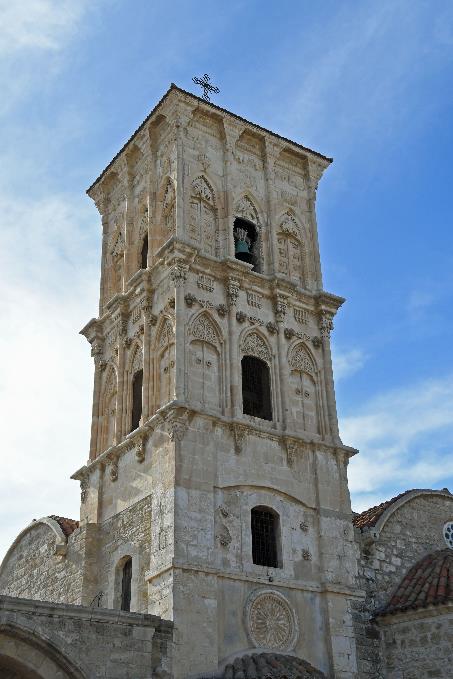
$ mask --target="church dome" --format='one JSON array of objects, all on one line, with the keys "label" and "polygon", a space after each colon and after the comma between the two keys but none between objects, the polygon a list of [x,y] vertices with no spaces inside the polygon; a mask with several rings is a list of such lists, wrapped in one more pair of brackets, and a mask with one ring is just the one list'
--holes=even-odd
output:
[{"label": "church dome", "polygon": [[453,549],[444,549],[429,554],[416,563],[406,574],[396,589],[389,602],[377,615],[383,615],[411,610],[453,602]]},{"label": "church dome", "polygon": [[[237,658],[231,663],[227,664],[223,672],[216,675],[215,679],[325,679],[325,674],[315,668],[306,661],[296,657],[277,653],[260,653],[258,654],[246,655]],[[213,676],[208,679],[214,679]]]}]

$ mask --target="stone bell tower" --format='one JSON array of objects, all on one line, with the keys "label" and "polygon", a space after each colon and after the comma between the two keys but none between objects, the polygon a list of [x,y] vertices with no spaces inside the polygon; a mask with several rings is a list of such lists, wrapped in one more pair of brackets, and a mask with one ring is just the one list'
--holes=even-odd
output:
[{"label": "stone bell tower", "polygon": [[102,253],[99,315],[81,331],[91,344],[95,367],[90,459],[75,475],[82,488],[81,521],[89,536],[84,577],[86,602],[101,591],[104,606],[158,614],[175,622],[174,677],[214,674],[237,656],[267,651],[298,656],[332,677],[356,677],[355,652],[350,613],[356,567],[346,470],[349,457],[357,451],[343,445],[339,437],[330,351],[331,322],[343,299],[323,291],[315,214],[316,191],[319,179],[332,160],[262,128],[172,85],[160,102],[88,191],[102,216]]}]

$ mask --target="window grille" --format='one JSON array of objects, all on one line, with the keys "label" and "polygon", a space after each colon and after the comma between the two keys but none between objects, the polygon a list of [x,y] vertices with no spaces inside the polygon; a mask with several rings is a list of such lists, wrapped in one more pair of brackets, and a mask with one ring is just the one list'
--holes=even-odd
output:
[{"label": "window grille", "polygon": [[123,566],[122,573],[121,605],[121,610],[130,611],[131,597],[132,564],[132,559],[128,558]]},{"label": "window grille", "polygon": [[253,564],[277,568],[278,566],[277,537],[278,516],[272,511],[261,507],[251,509],[252,552]]},{"label": "window grille", "polygon": [[135,373],[133,377],[132,392],[132,414],[131,431],[135,430],[140,426],[140,422],[142,414],[142,398],[143,376],[143,370],[140,370]]},{"label": "window grille", "polygon": [[241,361],[242,373],[242,383],[243,413],[266,420],[272,420],[271,396],[269,367],[263,360],[250,356],[244,356]]}]

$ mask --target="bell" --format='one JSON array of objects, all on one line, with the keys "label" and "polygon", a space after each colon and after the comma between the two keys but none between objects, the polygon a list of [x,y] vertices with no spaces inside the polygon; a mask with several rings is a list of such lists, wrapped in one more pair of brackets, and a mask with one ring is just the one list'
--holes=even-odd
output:
[{"label": "bell", "polygon": [[235,254],[236,256],[241,255],[250,255],[250,252],[249,247],[246,241],[244,240],[237,240],[235,244]]}]

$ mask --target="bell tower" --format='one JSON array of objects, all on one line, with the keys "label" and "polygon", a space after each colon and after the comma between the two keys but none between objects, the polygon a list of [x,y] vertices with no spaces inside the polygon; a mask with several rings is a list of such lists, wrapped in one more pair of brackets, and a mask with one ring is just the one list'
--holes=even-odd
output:
[{"label": "bell tower", "polygon": [[102,252],[99,315],[80,331],[89,341],[95,366],[90,454],[88,462],[73,475],[82,484],[81,525],[89,528],[90,544],[85,562],[86,601],[102,591],[104,606],[153,613],[174,621],[176,641],[173,663],[175,677],[215,674],[235,657],[269,651],[304,659],[330,677],[355,678],[356,669],[350,605],[355,596],[356,563],[346,469],[354,449],[344,446],[339,438],[330,348],[333,319],[344,299],[323,291],[315,210],[317,184],[331,160],[173,86],[89,189],[102,218]]}]

